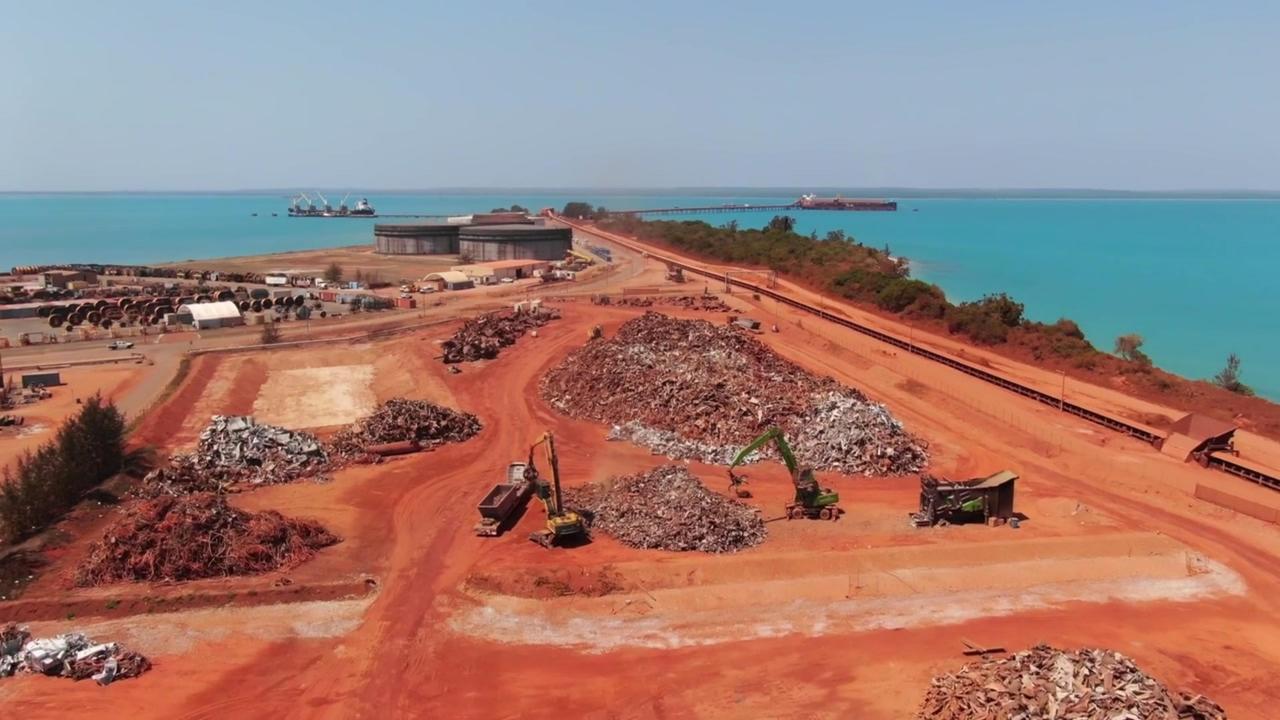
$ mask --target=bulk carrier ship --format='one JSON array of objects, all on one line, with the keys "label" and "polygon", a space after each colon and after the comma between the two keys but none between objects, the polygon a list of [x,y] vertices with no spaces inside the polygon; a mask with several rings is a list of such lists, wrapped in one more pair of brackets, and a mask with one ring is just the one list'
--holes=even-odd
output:
[{"label": "bulk carrier ship", "polygon": [[353,208],[349,208],[346,203],[349,194],[345,196],[336,210],[330,205],[325,197],[318,190],[315,194],[321,202],[322,206],[317,206],[314,200],[305,193],[300,193],[297,197],[293,198],[288,211],[289,216],[294,217],[376,217],[376,211],[366,198],[362,198]]}]

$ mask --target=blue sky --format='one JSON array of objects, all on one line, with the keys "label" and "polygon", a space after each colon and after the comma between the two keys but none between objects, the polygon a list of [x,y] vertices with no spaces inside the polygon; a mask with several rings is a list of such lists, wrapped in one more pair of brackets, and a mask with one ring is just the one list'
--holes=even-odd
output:
[{"label": "blue sky", "polygon": [[1280,189],[1280,99],[1272,75],[1280,63],[1280,4],[1180,2],[673,2],[319,2],[0,2],[0,190],[226,189],[301,186],[416,188],[471,186],[821,186],[1197,188]]}]

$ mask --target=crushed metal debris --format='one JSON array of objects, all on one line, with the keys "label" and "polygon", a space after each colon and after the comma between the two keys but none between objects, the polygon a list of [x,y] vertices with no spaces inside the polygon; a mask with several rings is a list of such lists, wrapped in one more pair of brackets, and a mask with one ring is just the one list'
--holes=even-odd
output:
[{"label": "crushed metal debris", "polygon": [[27,628],[11,624],[0,628],[0,677],[9,677],[18,674],[39,674],[65,677],[75,680],[92,679],[100,685],[107,685],[116,680],[138,677],[152,667],[149,660],[140,654],[126,649],[113,642],[99,643],[78,632],[46,638],[33,638]]},{"label": "crushed metal debris", "polygon": [[120,518],[107,528],[101,540],[93,544],[76,572],[75,583],[83,587],[126,581],[183,581],[214,577],[255,574],[295,566],[314,556],[321,549],[341,541],[316,521],[284,517],[276,511],[249,512],[231,506],[223,494],[197,493],[180,497],[164,496],[135,502],[126,507]]},{"label": "crushed metal debris", "polygon": [[712,312],[728,312],[732,309],[721,300],[719,296],[712,294],[668,296],[634,296],[612,297],[604,294],[593,296],[592,300],[593,304],[645,308],[657,305]]},{"label": "crushed metal debris", "polygon": [[443,362],[447,364],[497,358],[502,348],[513,344],[528,331],[534,330],[560,317],[560,311],[540,306],[537,310],[524,312],[496,311],[468,319],[454,335],[442,343]]},{"label": "crushed metal debris", "polygon": [[542,379],[541,394],[551,405],[569,416],[611,424],[613,438],[631,440],[669,457],[727,464],[735,452],[772,426],[784,428],[801,463],[816,469],[861,474],[899,475],[921,472],[927,461],[927,443],[906,431],[885,407],[827,377],[816,376],[779,356],[745,331],[700,320],[684,320],[649,312],[622,325],[614,337],[580,347]]},{"label": "crushed metal debris", "polygon": [[935,678],[916,717],[920,720],[957,720],[1054,718],[1058,720],[1092,720],[1096,718],[1144,720],[1227,720],[1223,708],[1202,696],[1185,693],[1172,694],[1164,685],[1142,672],[1128,657],[1106,649],[1083,649],[1071,652],[1040,645],[1006,658],[987,660]]},{"label": "crushed metal debris", "polygon": [[611,478],[605,482],[565,490],[566,505],[581,513],[593,531],[598,530],[615,538],[624,544],[635,548],[716,553],[733,552],[760,544],[766,537],[767,531],[761,518],[751,507],[709,490],[683,466],[669,465],[643,473]]},{"label": "crushed metal debris", "polygon": [[428,401],[394,398],[382,404],[372,413],[348,428],[336,433],[330,441],[330,447],[338,455],[356,455],[375,445],[408,441],[414,441],[426,450],[444,444],[465,441],[480,431],[481,423],[474,415],[434,404]]},{"label": "crushed metal debris", "polygon": [[315,436],[275,426],[256,423],[251,416],[213,416],[209,425],[202,433],[194,453],[173,456],[169,465],[154,470],[143,479],[139,494],[150,496],[165,494],[176,495],[206,491],[225,492],[235,485],[257,485],[286,483],[305,477],[322,475],[330,469],[330,460],[324,446]]}]

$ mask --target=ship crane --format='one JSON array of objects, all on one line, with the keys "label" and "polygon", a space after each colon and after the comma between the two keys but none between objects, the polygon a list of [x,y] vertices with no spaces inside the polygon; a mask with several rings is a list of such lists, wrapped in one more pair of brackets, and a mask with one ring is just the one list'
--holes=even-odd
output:
[{"label": "ship crane", "polygon": [[315,191],[320,200],[323,202],[323,207],[325,212],[332,212],[332,208],[327,199],[319,191]]},{"label": "ship crane", "polygon": [[343,198],[339,205],[338,213],[343,215],[348,214],[349,210],[347,204],[347,200],[350,195],[349,191]]}]

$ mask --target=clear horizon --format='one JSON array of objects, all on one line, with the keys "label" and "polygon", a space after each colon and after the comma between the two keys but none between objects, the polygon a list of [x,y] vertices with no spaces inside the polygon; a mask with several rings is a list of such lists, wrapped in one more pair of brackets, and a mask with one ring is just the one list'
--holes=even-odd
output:
[{"label": "clear horizon", "polygon": [[0,60],[9,71],[0,93],[0,187],[7,192],[229,192],[279,188],[538,189],[902,188],[924,191],[1280,193],[1280,100],[1267,91],[1280,51],[1272,36],[1280,7],[1256,1],[1212,6],[1182,1],[1141,7],[1095,2],[1047,6],[992,1],[972,4],[923,3],[906,7],[820,0],[801,7],[755,2],[689,4],[660,0],[639,7],[571,1],[536,7],[499,0],[477,7],[386,2],[358,9],[329,2],[225,3],[203,8],[140,0],[122,7],[83,2],[13,5],[0,32]]}]

